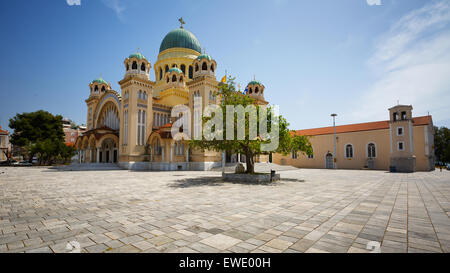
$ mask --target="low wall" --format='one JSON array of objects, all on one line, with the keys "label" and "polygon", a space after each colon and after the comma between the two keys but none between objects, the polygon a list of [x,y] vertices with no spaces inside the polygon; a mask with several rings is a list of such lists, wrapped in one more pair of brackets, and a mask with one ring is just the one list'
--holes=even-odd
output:
[{"label": "low wall", "polygon": [[124,169],[142,171],[207,171],[217,167],[221,167],[221,162],[174,162],[170,163],[166,162],[119,162],[119,166]]},{"label": "low wall", "polygon": [[278,181],[281,179],[280,174],[275,174],[275,175],[271,180],[271,174],[239,174],[229,173],[225,173],[221,176],[223,177],[225,181],[234,182],[239,182],[260,183],[268,183]]}]

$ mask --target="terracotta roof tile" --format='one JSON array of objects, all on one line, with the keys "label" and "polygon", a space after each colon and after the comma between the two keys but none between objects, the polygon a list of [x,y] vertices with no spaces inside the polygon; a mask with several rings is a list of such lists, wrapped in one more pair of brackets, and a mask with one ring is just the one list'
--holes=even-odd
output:
[{"label": "terracotta roof tile", "polygon": [[7,134],[5,135],[9,134],[7,130],[2,130],[2,128],[0,124],[0,134]]},{"label": "terracotta roof tile", "polygon": [[[355,124],[336,126],[336,134],[343,133],[365,131],[385,129],[389,129],[389,121],[379,121],[377,122],[372,122]],[[313,129],[297,130],[296,134],[300,135],[311,136],[322,135],[333,134],[333,126],[329,127],[317,128]],[[426,125],[432,123],[432,116],[423,116],[419,117],[413,118],[413,126]]]}]

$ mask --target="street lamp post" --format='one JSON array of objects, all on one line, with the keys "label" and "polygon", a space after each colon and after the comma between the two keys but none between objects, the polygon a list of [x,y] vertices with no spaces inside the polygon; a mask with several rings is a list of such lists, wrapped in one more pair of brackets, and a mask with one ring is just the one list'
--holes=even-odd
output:
[{"label": "street lamp post", "polygon": [[334,157],[333,161],[334,165],[333,165],[336,170],[337,165],[336,162],[337,162],[336,155],[336,132],[335,119],[337,116],[337,114],[331,114],[331,115],[333,118],[333,122],[334,138]]}]

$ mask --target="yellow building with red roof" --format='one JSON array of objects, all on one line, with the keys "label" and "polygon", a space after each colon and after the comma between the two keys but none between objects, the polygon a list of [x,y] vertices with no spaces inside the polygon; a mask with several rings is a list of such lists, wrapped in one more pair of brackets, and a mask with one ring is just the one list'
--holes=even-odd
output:
[{"label": "yellow building with red roof", "polygon": [[[336,126],[301,130],[296,130],[295,134],[307,136],[312,144],[314,154],[310,156],[294,152],[287,156],[277,154],[273,155],[273,162],[282,165],[290,165],[301,168],[354,169],[393,170],[401,172],[428,171],[434,170],[434,141],[433,122],[431,116],[412,117],[412,106],[399,105],[389,109],[390,120]],[[334,130],[336,134],[336,157],[334,153]]]}]

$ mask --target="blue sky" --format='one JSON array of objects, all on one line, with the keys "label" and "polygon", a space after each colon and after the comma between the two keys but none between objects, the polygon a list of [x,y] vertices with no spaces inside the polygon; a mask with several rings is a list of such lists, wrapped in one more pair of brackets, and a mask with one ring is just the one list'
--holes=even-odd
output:
[{"label": "blue sky", "polygon": [[17,113],[43,109],[69,118],[78,123],[86,123],[85,99],[89,96],[88,83],[100,75],[112,84],[113,89],[120,91],[118,82],[124,75],[123,59],[138,49],[154,64],[161,41],[169,31],[179,26],[177,19],[182,16],[186,22],[185,27],[195,34],[204,48],[218,63],[217,78],[221,77],[227,70],[244,87],[254,76],[266,86],[265,98],[273,104],[279,104],[281,112],[291,124],[291,130],[327,126],[331,124],[331,112],[338,112],[337,124],[354,123],[388,119],[388,108],[396,104],[413,104],[415,116],[432,114],[436,125],[450,127],[450,1],[410,0],[238,0],[227,1],[197,0],[160,1],[138,0],[49,0],[36,1],[17,0],[4,2],[0,11],[0,29],[2,37],[0,56],[3,64],[0,68],[0,124],[6,128],[9,119]]}]

